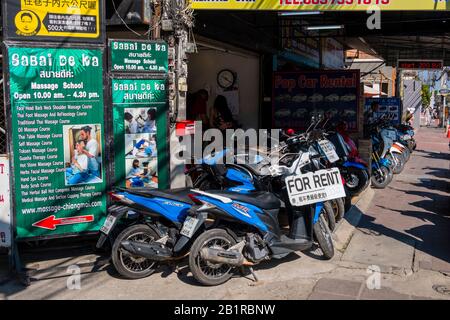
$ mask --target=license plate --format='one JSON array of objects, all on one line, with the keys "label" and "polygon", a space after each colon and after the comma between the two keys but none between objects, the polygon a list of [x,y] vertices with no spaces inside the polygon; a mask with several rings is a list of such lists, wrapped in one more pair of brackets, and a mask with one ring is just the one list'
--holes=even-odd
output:
[{"label": "license plate", "polygon": [[185,236],[189,238],[191,238],[193,235],[195,231],[195,229],[199,220],[196,218],[195,218],[188,216],[185,221],[183,225],[183,227],[180,233]]},{"label": "license plate", "polygon": [[105,221],[103,225],[100,230],[103,233],[107,235],[108,235],[115,223],[117,217],[110,215],[109,214]]},{"label": "license plate", "polygon": [[292,205],[297,207],[335,199],[345,197],[345,191],[340,174],[339,168],[334,168],[329,170],[321,170],[304,174],[294,175],[287,177],[285,180],[286,185],[290,202]]},{"label": "license plate", "polygon": [[332,143],[326,140],[322,140],[318,142],[321,149],[325,154],[329,162],[333,163],[339,160],[339,158]]}]

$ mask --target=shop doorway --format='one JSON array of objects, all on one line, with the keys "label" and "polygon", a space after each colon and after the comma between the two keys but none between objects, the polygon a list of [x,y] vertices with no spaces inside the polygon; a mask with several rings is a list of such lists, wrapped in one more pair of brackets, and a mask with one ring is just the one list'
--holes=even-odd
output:
[{"label": "shop doorway", "polygon": [[[220,95],[225,97],[230,110],[236,123],[244,129],[251,128],[259,128],[260,124],[260,55],[234,47],[210,42],[202,41],[197,43],[197,53],[189,54],[189,68],[188,85],[190,98],[193,98],[196,92],[202,89],[208,91],[209,95],[207,106],[207,112],[208,118],[212,117],[212,109],[216,98]],[[193,105],[188,105],[188,114]]]}]

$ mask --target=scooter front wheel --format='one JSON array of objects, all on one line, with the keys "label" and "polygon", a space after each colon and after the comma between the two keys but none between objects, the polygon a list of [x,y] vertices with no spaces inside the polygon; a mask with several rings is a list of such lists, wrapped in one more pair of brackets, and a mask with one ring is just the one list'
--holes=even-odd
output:
[{"label": "scooter front wheel", "polygon": [[202,248],[221,250],[227,250],[237,243],[235,239],[223,229],[212,229],[205,232],[198,237],[193,243],[189,257],[189,267],[195,279],[202,284],[206,286],[214,286],[222,284],[228,281],[232,276],[234,267],[224,263],[216,263],[204,260],[201,255]]},{"label": "scooter front wheel", "polygon": [[382,165],[379,169],[375,169],[371,178],[372,184],[373,187],[379,189],[383,189],[392,181],[393,173],[390,169]]},{"label": "scooter front wheel", "polygon": [[158,234],[148,226],[144,224],[136,224],[138,225],[133,225],[123,230],[114,241],[114,243],[111,254],[113,264],[118,273],[124,277],[130,279],[138,279],[150,276],[156,270],[156,262],[152,260],[136,256],[128,252],[121,247],[121,243],[124,241],[133,241],[146,243],[150,243],[159,239],[160,238]]},{"label": "scooter front wheel", "polygon": [[319,245],[323,253],[323,257],[328,260],[334,256],[334,246],[332,238],[332,234],[329,228],[326,219],[322,213],[319,217],[318,221],[314,224],[313,229],[315,238]]}]

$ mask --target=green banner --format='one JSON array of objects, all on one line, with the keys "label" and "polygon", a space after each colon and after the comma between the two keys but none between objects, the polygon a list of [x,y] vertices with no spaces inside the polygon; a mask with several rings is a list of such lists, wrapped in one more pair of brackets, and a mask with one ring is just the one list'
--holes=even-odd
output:
[{"label": "green banner", "polygon": [[144,187],[166,189],[169,185],[169,163],[167,145],[167,127],[166,80],[162,79],[157,80],[147,79],[112,79],[113,122],[115,158],[115,184],[129,188]]},{"label": "green banner", "polygon": [[58,235],[90,231],[96,231],[101,227],[106,213],[104,151],[103,66],[103,52],[99,49],[85,49],[18,47],[8,47],[12,124],[12,140],[14,153],[15,203],[17,238],[23,238]]},{"label": "green banner", "polygon": [[168,69],[168,47],[165,42],[157,41],[144,41],[110,40],[109,46],[110,50],[110,70],[114,72],[142,72],[151,73],[156,72],[167,73]]}]

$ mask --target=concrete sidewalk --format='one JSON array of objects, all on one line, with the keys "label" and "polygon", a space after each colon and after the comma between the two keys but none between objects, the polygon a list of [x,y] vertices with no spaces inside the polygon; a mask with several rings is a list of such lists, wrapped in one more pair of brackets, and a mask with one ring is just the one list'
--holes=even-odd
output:
[{"label": "concrete sidewalk", "polygon": [[[421,296],[445,299],[450,298],[445,292],[450,292],[450,212],[449,189],[450,181],[448,140],[442,129],[430,128],[421,128],[417,135],[418,147],[403,171],[385,190],[377,190],[369,207],[362,214],[361,219],[352,239],[341,258],[339,265],[353,270],[350,275],[346,274],[339,279],[320,279],[309,298],[317,299],[338,297],[356,299],[409,299]],[[364,285],[364,281],[348,281],[357,277],[356,269],[374,265],[382,274],[381,290],[368,290]],[[361,277],[368,278],[367,273]],[[337,274],[341,269],[337,268]]]}]

